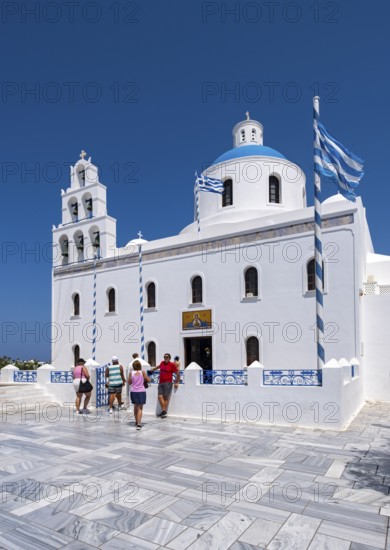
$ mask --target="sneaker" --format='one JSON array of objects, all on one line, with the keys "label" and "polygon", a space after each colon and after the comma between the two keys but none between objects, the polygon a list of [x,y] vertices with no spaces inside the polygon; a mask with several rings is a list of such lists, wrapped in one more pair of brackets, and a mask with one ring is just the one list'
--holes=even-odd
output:
[{"label": "sneaker", "polygon": [[126,408],[124,404],[121,404],[119,408],[119,410],[126,410]]},{"label": "sneaker", "polygon": [[162,411],[161,415],[160,416],[161,418],[165,418],[167,417],[167,413],[166,411]]},{"label": "sneaker", "polygon": [[78,410],[77,413],[78,414],[83,414],[83,411],[82,410]]},{"label": "sneaker", "polygon": [[142,426],[139,424],[136,425],[136,430],[141,430]]},{"label": "sneaker", "polygon": [[90,414],[90,411],[88,409],[84,408],[82,411],[83,414],[88,414],[86,415]]},{"label": "sneaker", "polygon": [[109,414],[113,414],[113,408],[110,408],[109,410]]}]

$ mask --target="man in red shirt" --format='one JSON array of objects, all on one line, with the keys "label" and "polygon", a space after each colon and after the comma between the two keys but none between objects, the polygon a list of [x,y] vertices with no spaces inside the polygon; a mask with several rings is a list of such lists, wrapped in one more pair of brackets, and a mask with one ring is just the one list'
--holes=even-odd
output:
[{"label": "man in red shirt", "polygon": [[158,389],[158,398],[162,411],[159,416],[162,418],[166,418],[173,385],[173,374],[176,373],[176,381],[174,385],[175,390],[179,387],[180,379],[180,363],[178,358],[175,358],[175,363],[170,362],[171,355],[167,353],[164,356],[164,360],[157,366],[149,370],[154,371],[160,368],[160,373]]}]

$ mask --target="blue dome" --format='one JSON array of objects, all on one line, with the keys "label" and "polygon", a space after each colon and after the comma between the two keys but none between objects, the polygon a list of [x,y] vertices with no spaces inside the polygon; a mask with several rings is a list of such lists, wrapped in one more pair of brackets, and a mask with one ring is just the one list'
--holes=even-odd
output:
[{"label": "blue dome", "polygon": [[246,145],[244,146],[236,147],[224,153],[215,160],[212,165],[238,158],[246,157],[251,156],[256,156],[273,157],[277,158],[286,159],[281,153],[269,147],[261,145]]}]

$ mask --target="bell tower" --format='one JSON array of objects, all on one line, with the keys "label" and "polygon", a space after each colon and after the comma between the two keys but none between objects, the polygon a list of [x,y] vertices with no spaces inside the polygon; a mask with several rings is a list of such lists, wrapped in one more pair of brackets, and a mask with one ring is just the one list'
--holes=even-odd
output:
[{"label": "bell tower", "polygon": [[75,165],[70,167],[70,188],[61,191],[62,209],[62,221],[58,227],[53,227],[53,239],[54,251],[53,263],[55,267],[78,263],[98,258],[110,257],[114,255],[116,244],[116,220],[107,215],[106,194],[106,187],[99,181],[98,168],[91,163],[91,158],[85,159],[86,153],[83,149],[80,155],[80,159]]}]

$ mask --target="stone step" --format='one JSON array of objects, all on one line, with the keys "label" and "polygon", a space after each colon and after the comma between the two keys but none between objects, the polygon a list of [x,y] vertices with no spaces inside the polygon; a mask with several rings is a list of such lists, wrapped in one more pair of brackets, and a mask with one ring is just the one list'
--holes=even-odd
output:
[{"label": "stone step", "polygon": [[53,397],[47,394],[46,389],[39,386],[35,383],[9,383],[9,384],[0,384],[0,415],[9,414],[13,411],[28,411],[41,409],[46,405],[55,401]]}]

